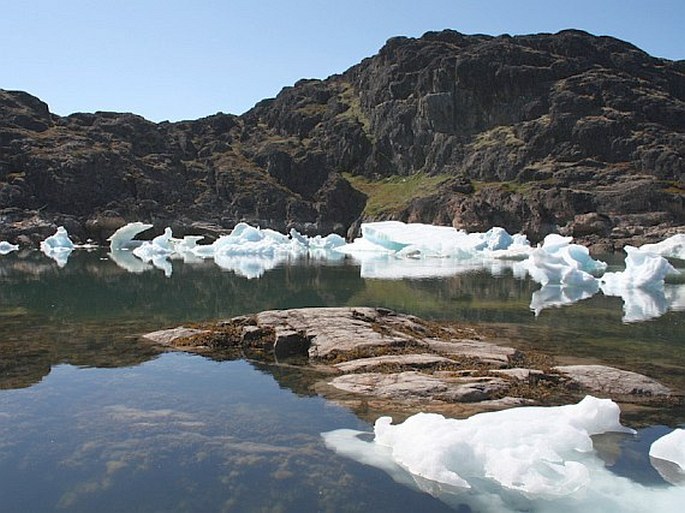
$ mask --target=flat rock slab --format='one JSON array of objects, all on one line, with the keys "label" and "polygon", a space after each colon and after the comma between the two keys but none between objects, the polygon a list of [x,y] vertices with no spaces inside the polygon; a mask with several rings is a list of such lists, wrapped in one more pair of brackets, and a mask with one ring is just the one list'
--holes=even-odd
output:
[{"label": "flat rock slab", "polygon": [[373,373],[348,374],[334,378],[329,384],[337,389],[357,394],[386,398],[390,400],[423,398],[427,400],[437,400],[455,402],[474,402],[492,399],[499,393],[506,389],[506,382],[498,378],[460,378],[454,379],[440,378],[427,374],[415,371],[407,371],[393,374]]},{"label": "flat rock slab", "polygon": [[368,372],[373,371],[379,368],[400,368],[411,367],[415,368],[440,366],[441,365],[448,366],[456,363],[454,360],[433,354],[420,353],[422,354],[390,355],[357,359],[335,364],[334,367],[344,373]]},{"label": "flat rock slab", "polygon": [[[579,393],[596,393],[627,402],[650,404],[669,401],[673,394],[667,387],[646,376],[601,365],[580,365],[551,367],[551,358],[493,343],[484,334],[472,327],[443,323],[434,323],[381,308],[361,307],[309,308],[266,311],[197,327],[183,327],[149,333],[144,338],[173,348],[210,355],[229,355],[281,363],[302,368],[307,367],[317,373],[316,382],[306,386],[330,396],[358,397],[366,401],[383,401],[387,404],[413,404],[424,409],[436,404],[482,404],[486,408],[515,404],[526,404],[530,401],[562,402]],[[530,362],[538,362],[538,369]]]},{"label": "flat rock slab", "polygon": [[143,335],[143,338],[162,345],[172,345],[176,342],[200,335],[205,334],[209,334],[211,330],[182,327],[178,327],[176,328],[168,329],[156,331]]},{"label": "flat rock slab", "polygon": [[570,365],[554,367],[554,370],[566,376],[581,387],[589,391],[615,396],[668,397],[673,393],[669,388],[649,377],[633,372],[614,368],[602,365]]}]

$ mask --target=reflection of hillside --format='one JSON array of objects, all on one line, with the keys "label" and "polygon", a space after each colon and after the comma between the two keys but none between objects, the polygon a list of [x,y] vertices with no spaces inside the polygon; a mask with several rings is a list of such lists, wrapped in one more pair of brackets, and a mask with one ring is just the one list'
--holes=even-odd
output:
[{"label": "reflection of hillside", "polygon": [[528,306],[532,292],[538,286],[527,280],[519,280],[510,275],[505,275],[495,280],[487,271],[479,271],[438,279],[410,280],[366,280],[364,289],[354,296],[348,305],[383,306],[407,313],[429,318],[442,319],[456,319],[477,322],[511,322],[516,319],[522,322],[530,319],[531,314]]},{"label": "reflection of hillside", "polygon": [[0,389],[28,386],[41,380],[54,364],[67,363],[79,366],[112,367],[136,365],[157,355],[159,350],[137,341],[136,334],[185,322],[228,317],[265,310],[303,306],[329,306],[346,303],[363,285],[356,267],[291,266],[274,269],[257,280],[248,280],[222,270],[210,262],[186,265],[174,261],[174,273],[168,280],[160,271],[152,270],[132,275],[106,259],[107,251],[75,252],[62,270],[38,251],[2,257],[0,265]]}]

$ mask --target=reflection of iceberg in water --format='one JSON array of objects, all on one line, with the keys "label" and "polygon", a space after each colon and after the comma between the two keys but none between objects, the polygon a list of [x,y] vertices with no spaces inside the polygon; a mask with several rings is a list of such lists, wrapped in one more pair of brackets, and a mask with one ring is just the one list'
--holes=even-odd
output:
[{"label": "reflection of iceberg in water", "polygon": [[112,261],[121,268],[131,273],[139,274],[152,269],[153,267],[134,256],[132,252],[127,250],[123,250],[111,250],[108,254]]},{"label": "reflection of iceberg in water", "polygon": [[543,309],[551,307],[558,307],[575,303],[591,297],[599,291],[599,284],[594,281],[584,286],[569,286],[548,284],[533,292],[530,305],[530,309],[534,311],[536,316],[540,314]]},{"label": "reflection of iceberg in water", "polygon": [[[416,414],[400,424],[392,425],[389,417],[377,419],[372,441],[361,440],[362,432],[351,430],[338,430],[322,434],[326,445],[337,453],[388,472],[396,481],[431,494],[451,505],[473,511],[508,513],[527,511],[539,513],[603,513],[610,512],[633,513],[652,511],[667,513],[680,512],[685,498],[685,487],[646,486],[612,473],[594,451],[592,435],[610,432],[630,432],[619,423],[619,407],[610,400],[586,397],[581,403],[558,407],[523,407],[492,413],[479,414],[463,420],[448,419],[436,414]],[[675,442],[666,444],[667,457],[673,458]]]},{"label": "reflection of iceberg in water", "polygon": [[288,256],[284,255],[279,256],[257,255],[233,255],[219,254],[214,257],[215,263],[222,269],[234,272],[236,275],[251,279],[259,278],[266,272],[275,268],[288,260]]},{"label": "reflection of iceberg in water", "polygon": [[[542,244],[533,249],[524,234],[511,235],[501,228],[495,227],[483,233],[469,233],[449,227],[386,221],[362,224],[362,237],[348,244],[338,235],[309,237],[293,230],[285,234],[240,223],[227,235],[220,237],[211,244],[198,245],[201,236],[187,236],[182,239],[173,238],[170,227],[151,241],[136,241],[131,238],[151,225],[133,223],[122,228],[111,238],[112,246],[135,247],[133,254],[144,262],[164,271],[167,277],[173,272],[172,260],[181,260],[188,264],[211,259],[220,267],[250,279],[260,277],[266,272],[293,259],[305,258],[334,261],[350,257],[359,263],[362,278],[387,279],[421,279],[444,278],[468,272],[485,270],[496,277],[510,272],[518,279],[529,277],[543,286],[531,296],[530,308],[538,315],[544,308],[568,305],[589,298],[601,289],[606,294],[624,297],[625,323],[658,317],[670,309],[685,309],[685,301],[678,289],[664,289],[664,278],[677,272],[666,260],[650,252],[627,247],[626,270],[620,273],[607,273],[600,279],[594,277],[603,274],[608,265],[591,257],[586,247],[572,243],[572,238],[553,234],[546,236]],[[133,265],[129,258],[123,256],[121,266],[139,273],[152,267]],[[677,245],[672,240],[664,247],[671,252]]]}]

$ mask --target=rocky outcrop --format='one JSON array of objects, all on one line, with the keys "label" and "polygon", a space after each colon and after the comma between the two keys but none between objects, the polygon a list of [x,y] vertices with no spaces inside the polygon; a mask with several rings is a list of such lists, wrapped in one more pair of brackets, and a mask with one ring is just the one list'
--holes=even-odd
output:
[{"label": "rocky outcrop", "polygon": [[[534,241],[555,230],[609,248],[659,239],[682,228],[685,218],[685,65],[652,57],[626,42],[576,31],[511,37],[468,36],[450,30],[425,34],[422,38],[393,38],[374,56],[327,80],[303,80],[240,116],[219,114],[194,121],[152,123],[136,115],[101,112],[60,117],[50,113],[46,104],[24,92],[0,91],[0,216],[10,221],[1,223],[0,238],[39,237],[30,224],[71,223],[76,237],[101,239],[111,227],[133,220],[176,225],[175,232],[217,233],[242,220],[282,230],[292,226],[309,233],[353,233],[360,220],[387,218],[444,224],[479,231],[498,224],[511,232],[525,231]],[[374,193],[388,177],[426,177],[432,186],[420,187],[420,182],[401,199]],[[365,209],[367,199],[353,184],[366,180],[375,209]]]},{"label": "rocky outcrop", "polygon": [[310,390],[347,403],[357,401],[377,401],[384,405],[380,409],[441,409],[468,404],[471,409],[494,409],[520,404],[557,403],[590,393],[636,404],[671,405],[680,400],[678,394],[654,380],[636,373],[603,366],[567,366],[553,367],[551,358],[496,344],[475,328],[461,325],[432,323],[413,316],[398,314],[387,309],[362,307],[350,308],[340,307],[267,311],[211,324],[158,331],[142,336],[147,340],[168,347],[223,358],[248,358],[258,361],[298,367],[304,372],[314,370],[321,375],[310,383]]}]

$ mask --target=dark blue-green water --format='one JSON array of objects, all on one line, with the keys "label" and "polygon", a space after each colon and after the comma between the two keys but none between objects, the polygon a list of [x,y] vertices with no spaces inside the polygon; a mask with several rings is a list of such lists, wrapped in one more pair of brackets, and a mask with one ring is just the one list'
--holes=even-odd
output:
[{"label": "dark blue-green water", "polygon": [[[685,390],[685,312],[672,311],[650,322],[623,324],[621,299],[597,296],[574,305],[545,310],[536,318],[529,308],[531,295],[539,286],[506,273],[496,278],[478,269],[457,276],[416,280],[362,279],[359,266],[348,260],[331,263],[301,261],[279,266],[250,281],[209,262],[190,264],[175,261],[170,278],[155,269],[133,275],[115,264],[104,251],[77,252],[62,269],[36,251],[0,257],[0,509],[3,513],[80,512],[327,512],[356,511],[421,512],[454,511],[437,499],[394,482],[385,472],[335,455],[324,446],[319,433],[340,428],[371,430],[368,420],[310,393],[301,371],[245,361],[220,361],[179,353],[164,353],[138,339],[141,333],[192,321],[223,318],[268,309],[308,306],[379,305],[433,319],[448,319],[484,323],[519,344],[548,351],[560,358],[599,361],[646,373],[677,389]],[[634,412],[627,422],[641,428],[640,436],[621,441],[621,452],[613,459],[616,472],[646,484],[659,479],[645,459],[649,440],[685,421],[683,411],[660,411],[651,416]]]}]

